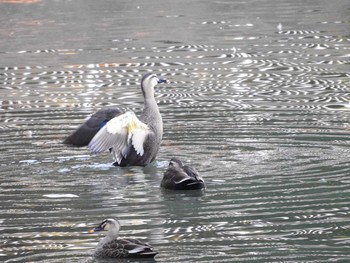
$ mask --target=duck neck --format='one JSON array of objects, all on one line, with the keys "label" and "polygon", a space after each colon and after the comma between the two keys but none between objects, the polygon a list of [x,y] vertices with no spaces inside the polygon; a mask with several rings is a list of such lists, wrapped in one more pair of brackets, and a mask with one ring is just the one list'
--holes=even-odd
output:
[{"label": "duck neck", "polygon": [[98,246],[102,246],[107,243],[111,242],[113,240],[117,239],[119,235],[119,229],[115,228],[111,229],[110,229],[105,237],[99,242]]},{"label": "duck neck", "polygon": [[142,114],[142,120],[147,124],[153,121],[160,122],[162,121],[161,118],[160,112],[156,101],[154,97],[155,96],[146,96],[144,100],[144,106]]}]

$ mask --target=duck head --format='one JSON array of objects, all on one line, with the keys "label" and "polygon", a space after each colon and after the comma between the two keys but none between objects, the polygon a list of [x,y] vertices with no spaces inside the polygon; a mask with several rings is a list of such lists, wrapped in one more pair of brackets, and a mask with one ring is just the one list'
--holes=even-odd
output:
[{"label": "duck head", "polygon": [[183,164],[181,160],[175,157],[173,157],[170,161],[169,163],[169,167],[179,168],[183,167]]},{"label": "duck head", "polygon": [[169,83],[169,81],[167,80],[158,78],[156,74],[150,73],[148,73],[144,75],[141,81],[141,87],[144,97],[146,98],[150,96],[154,96],[154,88],[157,84],[164,83]]},{"label": "duck head", "polygon": [[102,231],[107,231],[112,234],[114,235],[118,235],[120,228],[120,224],[118,220],[111,218],[110,219],[106,219],[101,222],[98,226],[93,229],[89,230],[89,233],[92,233]]}]

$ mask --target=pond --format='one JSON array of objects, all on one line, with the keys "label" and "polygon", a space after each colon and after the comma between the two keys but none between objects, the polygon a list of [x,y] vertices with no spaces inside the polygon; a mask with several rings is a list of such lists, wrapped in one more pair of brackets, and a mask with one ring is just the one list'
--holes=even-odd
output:
[{"label": "pond", "polygon": [[[231,0],[209,1],[167,1],[17,0],[0,0],[0,190],[0,260],[4,262],[104,262],[91,256],[101,235],[89,234],[88,230],[106,218],[115,217],[122,223],[121,235],[136,237],[153,245],[159,253],[154,259],[158,262],[350,262],[350,66],[350,2],[345,0],[325,1],[275,1]],[[156,87],[156,98],[164,121],[164,137],[156,161],[147,167],[114,167],[109,153],[94,155],[85,147],[81,148],[65,146],[62,141],[92,113],[105,106],[115,106],[140,113],[143,102],[139,81],[147,71],[171,80],[170,84]],[[206,182],[206,191],[174,192],[161,190],[159,186],[170,159],[175,156],[195,167]]]}]

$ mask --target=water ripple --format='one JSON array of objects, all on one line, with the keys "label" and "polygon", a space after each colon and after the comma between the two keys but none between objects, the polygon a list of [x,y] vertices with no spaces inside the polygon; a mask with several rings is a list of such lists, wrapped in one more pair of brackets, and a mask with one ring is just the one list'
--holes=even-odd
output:
[{"label": "water ripple", "polygon": [[[181,27],[194,37],[186,40],[181,33],[152,36],[157,33],[138,26],[127,34],[110,24],[108,16],[101,15],[100,8],[93,8],[90,15],[105,26],[103,35],[93,36],[100,41],[82,46],[65,38],[67,45],[51,43],[49,37],[40,45],[33,45],[28,34],[27,45],[16,45],[1,52],[3,64],[0,68],[0,115],[1,161],[0,194],[2,218],[0,222],[1,245],[0,258],[5,262],[95,262],[91,255],[100,237],[86,232],[105,217],[118,217],[123,225],[122,234],[142,239],[154,245],[160,252],[156,260],[160,262],[232,262],[233,257],[239,261],[271,262],[275,261],[322,262],[349,260],[349,155],[349,56],[349,36],[343,28],[348,24],[343,17],[327,20],[317,18],[317,27],[309,25],[308,20],[322,11],[311,2],[302,8],[297,4],[282,3],[277,7],[259,3],[244,16],[237,14],[238,19],[231,19],[233,10],[228,2],[221,1],[209,6],[210,14],[205,20],[201,10],[188,16],[184,10],[175,8],[169,13],[161,9],[149,17],[165,25],[185,19]],[[104,106],[116,106],[139,113],[142,108],[142,95],[139,88],[142,75],[149,70],[172,81],[164,88],[156,88],[156,97],[164,122],[164,138],[156,163],[148,167],[112,168],[110,154],[93,155],[85,148],[67,147],[60,142],[91,113]],[[159,187],[164,170],[173,156],[177,156],[196,167],[207,183],[206,191],[198,193],[164,193]],[[121,12],[118,21],[126,24],[133,21],[128,16],[136,11]],[[281,15],[268,21],[265,16],[272,11]],[[219,8],[224,15],[218,19],[212,7]],[[4,38],[11,43],[20,35],[15,34]],[[297,24],[291,22],[298,14],[303,16]],[[41,31],[39,25],[26,33]],[[141,11],[149,14],[145,5]],[[243,9],[238,2],[236,10]],[[264,16],[259,13],[268,10]],[[328,16],[338,13],[331,11]]]}]

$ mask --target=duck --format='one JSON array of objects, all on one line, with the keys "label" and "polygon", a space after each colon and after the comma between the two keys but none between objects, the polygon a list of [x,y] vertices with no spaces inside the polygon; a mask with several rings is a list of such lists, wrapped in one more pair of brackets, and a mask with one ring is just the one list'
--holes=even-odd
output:
[{"label": "duck", "polygon": [[164,83],[169,83],[169,81],[164,79],[158,78],[156,74],[148,73],[141,78],[141,88],[144,100],[143,110],[139,118],[131,111],[124,112],[118,108],[113,108],[101,109],[95,113],[89,118],[76,130],[63,141],[64,144],[76,146],[88,146],[93,153],[99,153],[108,151],[112,154],[114,166],[146,166],[154,161],[159,150],[163,134],[163,124],[161,115],[156,101],[154,96],[155,92],[154,88],[157,84]]},{"label": "duck", "polygon": [[200,177],[197,170],[191,166],[185,165],[183,163],[179,158],[173,157],[170,161],[167,169],[164,173],[164,175],[160,186],[163,188],[173,190],[192,190],[205,189],[206,187],[205,183],[202,177]]},{"label": "duck", "polygon": [[146,243],[144,243],[137,239],[131,238],[119,238],[119,233],[121,225],[117,219],[113,218],[108,219],[104,219],[98,226],[93,229],[89,230],[89,233],[93,233],[101,231],[107,231],[106,236],[100,240],[95,250],[94,255],[95,257],[110,258],[153,258],[159,253],[153,249],[153,247]]}]

